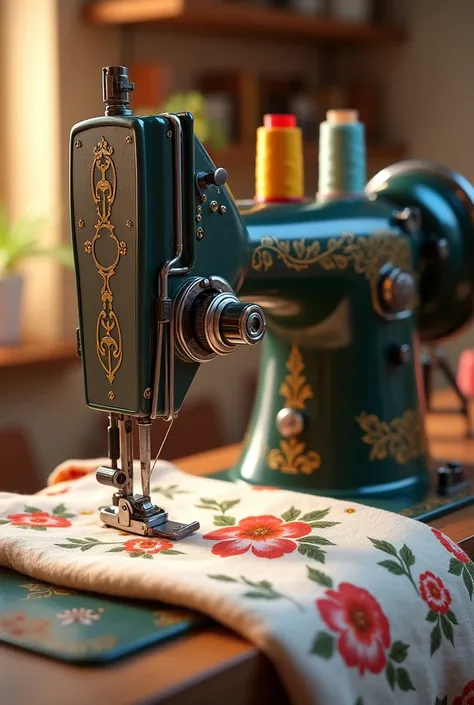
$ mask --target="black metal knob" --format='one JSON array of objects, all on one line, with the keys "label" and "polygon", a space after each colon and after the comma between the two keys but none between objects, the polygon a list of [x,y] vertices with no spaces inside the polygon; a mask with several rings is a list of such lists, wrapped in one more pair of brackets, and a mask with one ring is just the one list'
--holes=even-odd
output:
[{"label": "black metal knob", "polygon": [[397,211],[393,214],[393,222],[398,225],[408,234],[412,235],[421,229],[421,215],[419,209],[413,208],[404,208],[403,210]]},{"label": "black metal knob", "polygon": [[99,483],[104,485],[113,487],[118,488],[122,487],[127,481],[127,477],[125,473],[120,469],[116,469],[102,466],[97,469],[96,474],[96,478]]},{"label": "black metal knob", "polygon": [[128,68],[124,66],[110,66],[102,68],[102,81],[103,101],[106,105],[105,115],[130,115],[131,111],[128,107],[130,100],[130,94],[134,89],[134,83],[129,81]]},{"label": "black metal knob", "polygon": [[382,304],[384,309],[393,314],[408,310],[412,307],[415,293],[415,283],[413,277],[410,273],[398,268],[394,268],[382,277],[380,287]]},{"label": "black metal knob", "polygon": [[212,185],[219,186],[224,185],[227,181],[227,171],[223,168],[220,167],[208,172],[199,172],[197,176],[197,182],[200,189],[206,189]]},{"label": "black metal knob", "polygon": [[459,463],[449,462],[437,469],[438,483],[437,491],[439,495],[444,496],[448,495],[461,486],[464,481],[464,477],[462,469]]},{"label": "black metal knob", "polygon": [[393,344],[389,349],[388,358],[391,363],[395,365],[406,365],[410,363],[412,358],[411,347],[407,344]]}]

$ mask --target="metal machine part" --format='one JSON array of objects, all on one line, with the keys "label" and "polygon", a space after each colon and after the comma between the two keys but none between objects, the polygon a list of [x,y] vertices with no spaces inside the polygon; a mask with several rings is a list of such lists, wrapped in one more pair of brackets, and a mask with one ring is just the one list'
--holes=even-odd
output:
[{"label": "metal machine part", "polygon": [[207,362],[219,355],[228,354],[236,350],[238,345],[258,343],[264,336],[266,325],[265,317],[261,308],[255,304],[241,303],[228,283],[220,277],[212,276],[208,278],[193,278],[180,292],[174,305],[174,318],[177,354],[184,360],[199,362]]},{"label": "metal machine part", "polygon": [[[78,292],[80,325],[77,335],[77,351],[82,358],[88,406],[108,412],[108,453],[111,465],[97,469],[97,481],[115,490],[110,506],[101,507],[100,517],[105,524],[143,536],[160,536],[179,540],[200,528],[197,522],[182,524],[169,520],[166,511],[151,502],[149,480],[199,363],[236,350],[239,345],[259,343],[265,331],[265,319],[259,306],[240,303],[228,281],[240,282],[242,265],[239,255],[244,243],[245,229],[228,190],[219,188],[227,182],[227,170],[215,167],[194,136],[193,117],[186,113],[135,118],[129,108],[130,94],[134,88],[125,66],[109,66],[102,69],[102,90],[106,116],[78,123],[71,132],[71,222]],[[215,212],[224,215],[233,236],[224,246],[227,256],[221,270],[227,278],[202,276],[206,254],[197,262],[195,240],[209,215],[206,243],[218,234]],[[166,185],[144,214],[142,194],[160,171],[167,174]],[[167,423],[164,437],[152,465],[151,424],[157,418]],[[133,419],[138,426],[138,451],[142,494],[134,494]],[[147,153],[159,155],[159,165],[151,168]],[[201,205],[207,201],[206,189],[213,193],[205,214]],[[127,266],[119,264],[125,256]]]}]

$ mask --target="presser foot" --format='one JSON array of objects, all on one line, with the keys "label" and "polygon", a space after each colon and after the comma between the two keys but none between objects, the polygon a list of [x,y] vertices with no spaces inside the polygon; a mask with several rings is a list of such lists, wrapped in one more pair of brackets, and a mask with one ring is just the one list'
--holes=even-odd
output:
[{"label": "presser foot", "polygon": [[117,505],[106,506],[100,508],[100,518],[103,523],[113,528],[143,536],[158,537],[173,540],[179,540],[193,533],[200,528],[199,522],[193,522],[186,524],[168,520],[168,514],[162,509],[152,504],[150,498],[138,495],[123,497],[117,497]]}]

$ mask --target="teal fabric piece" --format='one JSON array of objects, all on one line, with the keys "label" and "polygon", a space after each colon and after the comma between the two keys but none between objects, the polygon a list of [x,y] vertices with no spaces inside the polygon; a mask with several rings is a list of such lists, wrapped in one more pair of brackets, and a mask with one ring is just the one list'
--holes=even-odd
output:
[{"label": "teal fabric piece", "polygon": [[111,598],[57,587],[0,567],[0,642],[16,646],[67,662],[92,664],[110,661],[132,654],[146,646],[153,645],[189,631],[209,620],[189,610],[175,608],[158,603],[149,603]]}]

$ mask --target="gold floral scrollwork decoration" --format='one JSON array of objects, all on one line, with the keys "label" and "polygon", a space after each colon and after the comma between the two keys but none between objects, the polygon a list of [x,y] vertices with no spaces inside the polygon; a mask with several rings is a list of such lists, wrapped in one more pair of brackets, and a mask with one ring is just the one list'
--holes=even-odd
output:
[{"label": "gold floral scrollwork decoration", "polygon": [[378,298],[377,287],[380,277],[380,269],[387,264],[412,272],[412,252],[408,239],[389,232],[378,231],[366,236],[356,236],[352,233],[342,233],[340,237],[328,239],[325,249],[321,249],[321,242],[317,240],[307,243],[305,239],[291,240],[281,240],[273,236],[263,236],[252,254],[251,265],[255,271],[267,271],[275,265],[275,261],[281,261],[286,268],[296,271],[302,271],[316,265],[326,271],[351,269],[357,274],[363,275],[370,285],[371,298],[374,309],[380,313],[380,306]]},{"label": "gold floral scrollwork decoration", "polygon": [[[114,295],[111,285],[111,279],[116,273],[116,269],[121,257],[127,255],[127,242],[118,239],[115,233],[115,227],[112,223],[112,208],[115,200],[117,187],[117,176],[115,164],[112,158],[113,149],[103,136],[93,149],[93,158],[90,176],[91,193],[96,209],[98,219],[94,227],[95,231],[92,241],[88,240],[84,243],[85,253],[91,256],[103,283],[101,290],[101,309],[98,315],[96,326],[96,347],[98,359],[111,385],[122,363],[123,351],[123,343],[120,322],[114,308]],[[110,238],[115,248],[114,254],[108,263],[103,263],[98,259],[97,250],[97,244],[102,237]]]},{"label": "gold floral scrollwork decoration", "polygon": [[378,416],[364,412],[355,419],[364,433],[362,440],[372,447],[368,456],[371,461],[392,458],[399,464],[405,464],[410,460],[421,456],[425,451],[425,436],[423,423],[419,411],[406,410],[401,418],[396,418],[388,422],[380,420]]},{"label": "gold floral scrollwork decoration", "polygon": [[[321,456],[315,451],[311,450],[306,453],[306,444],[292,436],[287,439],[280,439],[279,448],[270,450],[267,457],[267,463],[270,468],[288,474],[310,474],[321,466]],[[285,399],[285,407],[301,411],[305,409],[307,400],[313,397],[312,391],[303,372],[305,367],[301,353],[297,345],[293,345],[286,366],[288,373],[280,387],[279,393]]]}]

